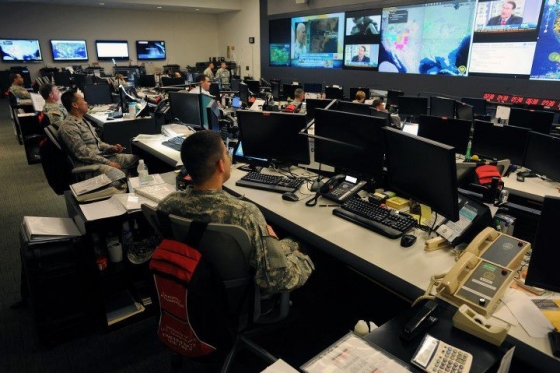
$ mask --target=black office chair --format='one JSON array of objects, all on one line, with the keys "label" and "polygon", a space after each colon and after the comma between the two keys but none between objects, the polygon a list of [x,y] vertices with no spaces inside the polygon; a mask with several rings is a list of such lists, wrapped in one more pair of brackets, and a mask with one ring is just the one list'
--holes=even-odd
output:
[{"label": "black office chair", "polygon": [[[258,286],[255,284],[254,271],[249,264],[249,258],[253,249],[247,230],[234,225],[209,223],[200,238],[197,248],[203,258],[214,270],[223,285],[224,294],[214,294],[219,298],[216,302],[226,304],[227,322],[221,333],[225,336],[232,336],[230,343],[220,346],[212,353],[219,358],[226,356],[221,369],[222,373],[227,373],[237,352],[245,347],[272,364],[277,359],[250,339],[254,336],[270,329],[263,324],[274,324],[286,318],[289,312],[289,292],[282,293],[276,307],[270,312],[265,314],[261,313],[261,300]],[[189,219],[163,213],[150,206],[142,205],[143,212],[150,224],[166,238],[171,238],[182,243],[189,242],[192,237],[191,229],[196,232],[197,223]],[[161,311],[160,321],[166,317],[167,310],[160,303]],[[189,313],[199,305],[189,299]],[[204,327],[199,324],[200,335],[205,332]],[[156,278],[164,275],[153,272]],[[215,321],[212,327],[224,320]]]}]

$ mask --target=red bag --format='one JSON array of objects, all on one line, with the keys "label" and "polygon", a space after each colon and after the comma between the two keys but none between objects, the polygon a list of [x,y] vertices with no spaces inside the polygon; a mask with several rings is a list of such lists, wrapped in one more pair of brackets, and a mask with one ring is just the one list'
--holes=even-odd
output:
[{"label": "red bag", "polygon": [[475,169],[477,180],[480,185],[487,186],[491,186],[493,177],[498,177],[499,181],[499,184],[503,184],[502,183],[501,175],[496,165],[481,165]]}]

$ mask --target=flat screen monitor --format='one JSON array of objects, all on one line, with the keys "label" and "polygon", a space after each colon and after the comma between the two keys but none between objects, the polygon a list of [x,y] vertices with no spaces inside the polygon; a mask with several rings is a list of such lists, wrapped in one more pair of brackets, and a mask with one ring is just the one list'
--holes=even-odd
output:
[{"label": "flat screen monitor", "polygon": [[84,98],[87,101],[88,105],[93,105],[108,104],[112,103],[112,97],[111,93],[112,89],[112,86],[108,84],[85,84],[83,88]]},{"label": "flat screen monitor", "polygon": [[398,100],[398,111],[399,115],[414,116],[427,115],[428,111],[428,100],[426,97],[406,96],[400,96]]},{"label": "flat screen monitor", "polygon": [[42,61],[43,59],[38,39],[0,39],[0,53],[4,62],[19,62]]},{"label": "flat screen monitor", "polygon": [[169,92],[168,94],[171,114],[172,118],[180,120],[183,124],[202,126],[202,117],[200,99],[201,101],[200,95],[183,92]]},{"label": "flat screen monitor", "polygon": [[370,115],[374,117],[382,119],[385,121],[386,121],[386,125],[391,125],[391,117],[390,113],[384,111],[380,111],[372,107],[370,107]]},{"label": "flat screen monitor", "polygon": [[250,157],[267,159],[271,161],[286,162],[293,164],[310,164],[309,145],[309,139],[299,134],[306,126],[306,120],[305,116],[291,113],[244,111],[238,111],[237,114],[241,140],[243,144],[244,155]]},{"label": "flat screen monitor", "polygon": [[508,159],[515,165],[522,165],[524,160],[525,151],[529,130],[525,128],[507,125],[504,126],[485,121],[475,120],[472,144],[472,155],[476,154],[483,158],[495,159],[499,160]]},{"label": "flat screen monitor", "polygon": [[326,87],[325,90],[325,97],[328,99],[343,99],[343,89],[340,87]]},{"label": "flat screen monitor", "polygon": [[281,96],[281,86],[280,82],[275,81],[271,80],[271,91],[272,95],[275,100],[279,100]]},{"label": "flat screen monitor", "polygon": [[359,91],[363,91],[365,94],[365,99],[368,100],[370,99],[370,92],[369,88],[361,87],[353,87],[351,88],[350,89],[350,93],[349,98],[350,100],[354,100],[356,97],[356,93]]},{"label": "flat screen monitor", "polygon": [[244,82],[248,87],[250,92],[254,95],[259,95],[260,91],[260,81],[256,80],[244,80]]},{"label": "flat screen monitor", "polygon": [[549,134],[551,129],[554,118],[554,112],[535,110],[533,110],[511,107],[508,124],[516,126],[529,128],[533,131],[542,133]]},{"label": "flat screen monitor", "polygon": [[303,88],[305,93],[322,93],[323,91],[323,87],[322,83],[304,83]]},{"label": "flat screen monitor", "polygon": [[334,166],[339,172],[362,178],[373,178],[379,182],[382,176],[383,160],[383,143],[381,130],[387,123],[383,120],[375,117],[325,109],[315,109],[315,128],[314,153],[316,162]]},{"label": "flat screen monitor", "polygon": [[137,79],[136,86],[141,87],[155,87],[156,85],[155,75],[151,74],[139,74],[141,75],[137,75]]},{"label": "flat screen monitor", "polygon": [[306,112],[307,120],[310,121],[314,118],[314,114],[316,109],[320,108],[324,108],[332,102],[332,100],[324,99],[314,99],[308,98],[305,100],[306,104]]},{"label": "flat screen monitor", "polygon": [[557,232],[556,232],[558,221],[560,221],[560,197],[545,196],[536,235],[532,248],[531,256],[526,275],[525,282],[528,285],[537,287],[556,292],[560,292],[560,271],[558,271],[558,259],[559,252]]},{"label": "flat screen monitor", "polygon": [[209,90],[209,93],[215,98],[220,99],[221,95],[220,91],[220,87],[219,83],[211,83]]},{"label": "flat screen monitor", "polygon": [[459,101],[455,101],[456,117],[457,119],[466,120],[467,120],[471,122],[474,120],[474,107],[468,104]]},{"label": "flat screen monitor", "polygon": [[389,90],[387,91],[386,102],[386,109],[389,110],[391,109],[399,106],[399,99],[401,96],[405,96],[403,91],[393,90]]},{"label": "flat screen monitor", "polygon": [[455,101],[452,99],[436,96],[430,96],[430,115],[435,116],[453,118],[455,117]]},{"label": "flat screen monitor", "polygon": [[535,132],[530,132],[528,138],[523,166],[529,169],[534,173],[539,175],[543,175],[550,179],[557,181],[560,181],[560,164],[558,160],[560,159],[560,138]]},{"label": "flat screen monitor", "polygon": [[207,105],[205,109],[207,112],[207,118],[208,128],[213,131],[218,132],[220,132],[220,121],[221,113],[218,104],[216,100],[211,100],[209,104]]},{"label": "flat screen monitor", "polygon": [[249,89],[248,85],[243,82],[240,82],[239,85],[239,97],[243,104],[247,105],[248,107],[249,103],[249,97],[250,97],[249,93]]},{"label": "flat screen monitor", "polygon": [[141,41],[136,41],[137,60],[166,60],[166,46],[165,41],[151,41],[143,40]]},{"label": "flat screen monitor", "polygon": [[185,80],[183,78],[175,77],[163,77],[162,76],[161,81],[162,86],[166,87],[169,86],[178,86],[183,85],[185,84]]},{"label": "flat screen monitor", "polygon": [[370,115],[371,113],[370,106],[360,103],[356,103],[345,101],[337,101],[337,103],[334,109],[341,111],[357,114],[366,115]]},{"label": "flat screen monitor", "polygon": [[458,221],[459,215],[456,156],[456,151],[453,147],[418,136],[411,135],[405,132],[386,127],[382,130],[384,131],[386,151],[386,163],[390,188],[398,193],[410,197],[414,200],[429,206],[436,212],[453,221]]},{"label": "flat screen monitor", "polygon": [[128,42],[125,40],[120,41],[114,40],[96,40],[95,42],[97,57],[98,61],[108,61],[115,60],[124,61],[129,60]]},{"label": "flat screen monitor", "polygon": [[232,91],[239,91],[239,87],[241,80],[236,78],[233,78],[232,76],[231,83],[231,87]]},{"label": "flat screen monitor", "polygon": [[419,117],[418,136],[419,136],[448,145],[454,147],[458,153],[465,154],[466,152],[470,134],[472,122],[450,118],[433,116],[423,116],[425,115]]},{"label": "flat screen monitor", "polygon": [[285,100],[289,99],[287,98],[294,99],[294,94],[295,90],[302,87],[301,85],[283,84],[282,87],[282,95]]},{"label": "flat screen monitor", "polygon": [[472,106],[473,106],[475,116],[476,115],[487,115],[487,103],[486,99],[482,98],[462,97],[461,102],[468,104]]},{"label": "flat screen monitor", "polygon": [[270,43],[269,46],[269,65],[277,67],[290,67],[290,43]]},{"label": "flat screen monitor", "polygon": [[84,40],[59,40],[51,39],[50,42],[53,57],[53,61],[88,61],[88,55],[86,41]]}]

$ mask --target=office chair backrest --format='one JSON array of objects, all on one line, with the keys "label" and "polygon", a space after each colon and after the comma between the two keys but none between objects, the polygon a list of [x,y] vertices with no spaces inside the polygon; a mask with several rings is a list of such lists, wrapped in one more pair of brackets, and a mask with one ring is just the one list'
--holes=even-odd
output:
[{"label": "office chair backrest", "polygon": [[39,148],[42,166],[49,185],[57,195],[63,195],[64,191],[69,189],[69,185],[72,183],[73,179],[71,171],[72,167],[69,163],[67,156],[62,148],[58,135],[58,131],[53,125],[49,125],[44,129],[47,136],[41,143]]}]

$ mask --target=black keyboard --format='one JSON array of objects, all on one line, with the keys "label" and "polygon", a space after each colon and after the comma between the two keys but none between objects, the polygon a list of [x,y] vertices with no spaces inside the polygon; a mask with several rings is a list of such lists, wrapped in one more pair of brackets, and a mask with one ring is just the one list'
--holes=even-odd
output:
[{"label": "black keyboard", "polygon": [[342,206],[333,210],[333,214],[387,237],[394,239],[399,237],[412,228],[417,222],[411,217],[403,214],[399,214],[395,211],[366,201],[359,198],[352,198],[342,204]]},{"label": "black keyboard", "polygon": [[164,145],[180,152],[182,144],[183,143],[185,139],[184,137],[177,136],[172,138],[171,138],[161,143]]},{"label": "black keyboard", "polygon": [[291,179],[286,177],[274,175],[269,175],[256,172],[250,172],[236,182],[236,186],[242,186],[257,189],[271,191],[280,193],[289,192],[294,192],[299,189],[304,180],[300,178],[295,178]]}]

